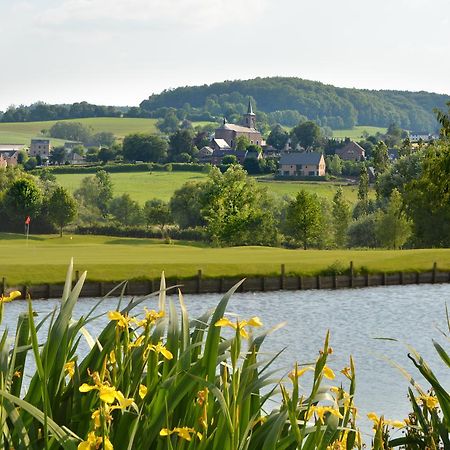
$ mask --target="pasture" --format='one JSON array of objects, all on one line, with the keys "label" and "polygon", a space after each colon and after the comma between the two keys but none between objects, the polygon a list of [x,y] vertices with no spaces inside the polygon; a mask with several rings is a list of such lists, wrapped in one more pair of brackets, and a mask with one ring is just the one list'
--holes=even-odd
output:
[{"label": "pasture", "polygon": [[388,130],[382,127],[366,126],[356,126],[351,129],[333,130],[333,137],[339,139],[349,138],[354,140],[358,140],[362,138],[365,131],[370,135],[374,135],[379,132],[380,133],[384,133]]},{"label": "pasture", "polygon": [[[185,183],[189,181],[205,181],[207,177],[205,173],[191,172],[134,172],[130,173],[111,173],[111,177],[114,189],[114,196],[119,196],[125,193],[129,193],[132,198],[142,204],[146,201],[153,198],[157,198],[168,201],[175,190],[179,188]],[[283,181],[275,181],[265,178],[256,178],[261,185],[267,188],[269,192],[279,196],[294,196],[301,189],[316,193],[320,197],[324,197],[331,201],[340,183],[332,182]],[[73,193],[80,185],[81,181],[88,174],[56,174],[57,182],[66,188]],[[357,199],[357,185],[342,185],[345,198],[351,203],[355,203]]]},{"label": "pasture", "polygon": [[92,281],[121,281],[127,279],[140,279],[157,278],[164,269],[167,276],[183,278],[195,275],[198,269],[202,269],[206,277],[233,276],[268,275],[278,274],[282,263],[286,265],[286,272],[313,276],[337,262],[347,267],[352,260],[357,270],[363,266],[372,272],[423,271],[430,270],[435,260],[439,269],[450,270],[450,249],[431,249],[394,251],[380,250],[295,250],[265,247],[212,248],[179,243],[165,244],[153,239],[135,239],[100,236],[65,236],[61,238],[54,236],[31,236],[27,246],[24,235],[8,234],[2,233],[0,237],[0,251],[2,258],[0,262],[0,277],[6,277],[8,285],[35,284],[45,282],[54,283],[63,282],[70,257],[74,257],[76,270],[88,270],[88,279]]}]

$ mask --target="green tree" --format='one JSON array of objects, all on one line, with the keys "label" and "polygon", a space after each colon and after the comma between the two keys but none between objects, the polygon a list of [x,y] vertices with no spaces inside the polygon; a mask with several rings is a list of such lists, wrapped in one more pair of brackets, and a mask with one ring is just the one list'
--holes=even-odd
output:
[{"label": "green tree", "polygon": [[380,141],[373,149],[373,162],[376,175],[378,176],[386,171],[389,165],[389,161],[388,148],[384,142]]},{"label": "green tree", "polygon": [[151,225],[157,225],[160,229],[161,235],[164,239],[165,235],[165,227],[170,224],[173,223],[173,219],[171,215],[169,204],[159,199],[153,199],[146,202],[143,208],[143,216],[146,223],[147,227]]},{"label": "green tree", "polygon": [[101,162],[105,164],[109,161],[110,161],[114,160],[116,155],[112,148],[104,147],[102,147],[98,152],[97,157]]},{"label": "green tree", "polygon": [[369,182],[369,178],[367,168],[365,165],[362,165],[360,169],[360,174],[358,188],[358,197],[360,208],[361,214],[368,214],[368,204]]},{"label": "green tree", "polygon": [[243,135],[241,136],[239,136],[236,140],[235,149],[238,150],[242,151],[248,149],[246,148],[250,145],[250,141],[248,137]]},{"label": "green tree", "polygon": [[169,143],[169,150],[168,157],[170,161],[177,161],[178,156],[183,153],[187,153],[188,155],[192,155],[194,149],[193,138],[193,134],[192,130],[188,129],[181,129],[183,130],[178,130],[170,136]]},{"label": "green tree", "polygon": [[175,112],[176,111],[170,110],[165,115],[164,119],[159,121],[158,120],[157,126],[161,132],[166,133],[174,132],[178,128],[180,121]]},{"label": "green tree", "polygon": [[39,212],[42,204],[42,193],[34,180],[30,178],[19,178],[11,183],[11,184],[4,194],[3,200],[4,210],[4,217],[9,218],[10,222],[16,227],[23,224],[27,216],[33,217],[34,219]]},{"label": "green tree", "polygon": [[126,160],[131,161],[159,162],[165,159],[167,155],[168,144],[165,140],[158,136],[144,133],[136,133],[125,136],[123,143],[123,155]]},{"label": "green tree", "polygon": [[51,223],[58,227],[60,231],[61,238],[63,234],[63,228],[72,222],[76,215],[77,207],[75,200],[64,187],[58,186],[52,193],[48,201],[47,214]]},{"label": "green tree", "polygon": [[397,189],[394,189],[391,194],[386,210],[378,212],[376,226],[376,234],[381,245],[388,248],[397,249],[402,247],[411,235],[411,225],[404,211],[402,197],[400,193]]},{"label": "green tree", "polygon": [[437,119],[441,126],[441,128],[440,133],[442,137],[450,137],[450,102],[447,102],[448,110],[448,112],[444,112],[438,109],[435,109],[434,111],[436,115]]},{"label": "green tree", "polygon": [[170,200],[170,208],[171,214],[175,222],[181,229],[192,228],[199,226],[204,226],[205,224],[201,211],[204,206],[204,187],[203,183],[191,182],[186,183],[180,188],[176,190]]},{"label": "green tree", "polygon": [[97,145],[100,146],[108,147],[108,148],[112,147],[115,142],[116,138],[114,134],[111,132],[100,132],[95,134],[92,138],[92,143]]},{"label": "green tree", "polygon": [[293,238],[302,245],[305,250],[319,238],[321,227],[321,210],[319,200],[317,195],[309,193],[302,189],[296,196],[296,198],[289,203],[286,216],[286,228],[287,234]]},{"label": "green tree", "polygon": [[68,154],[67,155],[67,150],[62,146],[58,146],[60,147],[55,147],[50,154],[49,159],[50,163],[55,164],[61,165],[62,164],[66,161]]},{"label": "green tree", "polygon": [[125,192],[122,196],[113,198],[110,204],[110,212],[114,219],[119,223],[126,226],[138,225],[141,221],[142,217],[140,205],[136,201],[132,200],[129,194]]},{"label": "green tree", "polygon": [[301,123],[292,129],[291,133],[292,145],[294,149],[298,144],[305,149],[310,149],[319,147],[322,143],[323,137],[320,127],[316,123],[312,121],[309,121]]},{"label": "green tree", "polygon": [[276,124],[272,129],[267,139],[267,144],[270,145],[280,151],[284,148],[288,141],[289,135],[287,131],[283,129],[283,128],[280,124]]},{"label": "green tree", "polygon": [[343,191],[341,187],[339,187],[335,194],[333,199],[332,212],[333,219],[334,239],[336,244],[339,248],[346,246],[347,240],[347,233],[351,220],[351,213],[350,208],[348,203],[345,199],[343,195]]},{"label": "green tree", "polygon": [[266,189],[259,187],[255,181],[247,176],[246,172],[238,165],[231,165],[223,175],[218,168],[213,168],[204,187],[204,206],[202,210],[202,214],[206,223],[207,230],[214,243],[221,245],[273,245],[277,239],[277,231],[272,199],[268,195]]},{"label": "green tree", "polygon": [[342,162],[341,158],[337,155],[333,155],[327,165],[327,168],[330,174],[337,176],[341,175],[342,173]]},{"label": "green tree", "polygon": [[377,218],[377,214],[368,214],[360,216],[357,220],[355,220],[351,223],[348,229],[348,244],[350,247],[365,248],[375,248],[379,246],[376,234]]},{"label": "green tree", "polygon": [[97,201],[97,205],[103,216],[106,217],[108,213],[109,204],[113,197],[113,185],[111,177],[109,173],[103,170],[96,171],[95,177],[98,187]]},{"label": "green tree", "polygon": [[225,155],[222,159],[221,164],[224,165],[228,165],[237,164],[238,161],[236,155],[232,154],[228,154],[230,155]]},{"label": "green tree", "polygon": [[81,142],[85,143],[89,142],[92,138],[92,128],[85,125],[79,122],[67,121],[62,122],[57,122],[50,128],[49,132],[51,137],[55,138]]}]

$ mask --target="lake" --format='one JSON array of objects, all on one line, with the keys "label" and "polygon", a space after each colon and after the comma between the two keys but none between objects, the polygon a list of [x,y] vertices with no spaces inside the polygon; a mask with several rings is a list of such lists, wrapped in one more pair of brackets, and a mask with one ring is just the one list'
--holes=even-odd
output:
[{"label": "lake", "polygon": [[[410,410],[406,395],[408,383],[398,370],[391,366],[386,358],[395,361],[404,367],[420,382],[420,376],[407,356],[408,350],[405,344],[410,344],[421,353],[447,389],[450,385],[450,372],[441,361],[434,349],[432,339],[438,340],[447,349],[446,341],[439,330],[447,331],[445,306],[450,296],[450,284],[381,287],[358,289],[307,291],[287,291],[248,293],[237,293],[230,299],[228,312],[238,314],[240,318],[247,319],[255,315],[260,317],[266,329],[282,322],[287,322],[285,326],[268,337],[262,349],[269,356],[286,347],[276,363],[281,377],[291,370],[295,361],[302,363],[314,362],[328,329],[331,334],[331,345],[334,351],[329,360],[329,365],[337,374],[336,382],[345,384],[346,378],[338,372],[348,364],[349,354],[354,356],[357,374],[357,393],[355,401],[360,411],[360,424],[366,432],[371,427],[365,418],[368,411],[373,411],[390,419],[404,419]],[[204,311],[216,305],[221,298],[220,294],[185,295],[190,317],[195,318]],[[16,316],[27,308],[26,302],[17,301],[5,305],[4,322],[11,328],[15,327]],[[57,300],[37,300],[33,302],[35,311],[41,316],[55,307]],[[76,308],[75,316],[86,314],[98,299],[80,299]],[[87,327],[93,335],[108,320],[104,317]],[[116,301],[111,299],[101,305],[100,310],[106,312],[115,308]],[[141,305],[156,309],[157,299],[150,299]],[[376,338],[396,338],[397,342]]]}]

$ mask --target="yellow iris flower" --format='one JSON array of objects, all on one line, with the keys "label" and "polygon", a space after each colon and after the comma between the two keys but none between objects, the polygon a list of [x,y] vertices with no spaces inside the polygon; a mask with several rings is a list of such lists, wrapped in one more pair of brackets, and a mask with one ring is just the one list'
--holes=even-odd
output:
[{"label": "yellow iris flower", "polygon": [[435,396],[425,395],[421,395],[419,398],[423,405],[430,409],[433,409],[438,407],[439,406],[439,402],[437,398]]},{"label": "yellow iris flower", "polygon": [[300,369],[298,368],[292,370],[288,375],[289,378],[293,381],[297,378],[299,378],[304,375],[307,371],[314,371],[314,368],[310,366],[305,367]]},{"label": "yellow iris flower", "polygon": [[258,327],[262,326],[262,322],[259,318],[255,316],[248,320],[244,320],[240,321],[239,320],[235,323],[229,320],[228,318],[224,317],[218,320],[215,324],[216,327],[230,327],[239,332],[239,333],[244,339],[248,339],[249,335],[245,327]]},{"label": "yellow iris flower", "polygon": [[144,359],[146,359],[149,351],[152,351],[156,353],[161,353],[165,358],[169,360],[173,359],[173,355],[160,341],[159,343],[155,345],[151,344],[148,345],[146,350],[144,353]]},{"label": "yellow iris flower", "polygon": [[130,323],[134,322],[136,320],[133,318],[131,318],[126,315],[122,315],[119,311],[112,311],[108,312],[108,318],[112,321],[117,321],[117,327],[122,328],[120,329],[125,329],[129,327]]},{"label": "yellow iris flower", "polygon": [[20,291],[13,291],[6,295],[1,294],[0,298],[0,302],[3,303],[11,302],[22,295]]},{"label": "yellow iris flower", "polygon": [[329,413],[339,418],[343,418],[342,414],[338,410],[328,406],[318,406],[314,405],[309,409],[308,416],[308,420],[315,413],[321,422],[324,423],[324,417],[326,413]]},{"label": "yellow iris flower", "polygon": [[174,429],[170,430],[166,428],[161,429],[160,434],[160,436],[168,436],[175,433],[181,438],[191,442],[192,439],[192,435],[196,435],[200,441],[203,437],[201,433],[197,432],[192,428],[184,427],[175,427]]},{"label": "yellow iris flower", "polygon": [[103,448],[105,450],[113,450],[113,446],[108,437],[105,437],[105,441],[104,444],[102,437],[96,436],[94,431],[93,431],[88,434],[88,436],[87,440],[80,443],[77,448],[79,450],[90,450],[99,448],[102,444],[103,443]]},{"label": "yellow iris flower", "polygon": [[68,374],[70,378],[73,378],[75,371],[75,362],[73,361],[69,361],[64,365],[64,369],[67,374]]},{"label": "yellow iris flower", "polygon": [[146,395],[148,390],[146,386],[142,384],[140,384],[139,389],[139,397],[143,400]]}]

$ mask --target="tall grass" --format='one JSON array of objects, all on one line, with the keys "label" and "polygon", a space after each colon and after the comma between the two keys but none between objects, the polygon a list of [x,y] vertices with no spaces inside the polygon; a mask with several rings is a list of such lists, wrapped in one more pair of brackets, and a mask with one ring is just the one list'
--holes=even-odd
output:
[{"label": "tall grass", "polygon": [[[27,312],[19,317],[14,338],[10,341],[6,330],[0,338],[0,398],[1,440],[4,449],[120,449],[193,450],[350,449],[363,447],[356,421],[357,411],[353,401],[355,390],[355,369],[352,359],[343,371],[349,384],[333,386],[334,372],[327,364],[331,350],[328,334],[315,362],[307,365],[294,364],[288,376],[281,378],[271,365],[276,357],[264,358],[260,350],[269,331],[260,331],[262,325],[258,317],[236,320],[226,314],[227,303],[239,284],[235,285],[221,300],[215,309],[196,319],[190,319],[181,292],[178,292],[179,314],[174,301],[167,299],[164,276],[159,291],[150,295],[158,298],[158,311],[142,309],[141,305],[149,296],[129,301],[121,300],[117,309],[108,312],[109,322],[96,337],[87,332],[86,325],[95,320],[101,299],[86,316],[73,320],[72,313],[85,278],[85,272],[72,289],[72,263],[68,270],[64,292],[58,309],[43,318],[36,319],[31,300]],[[373,448],[383,449],[401,445],[411,448],[439,448],[442,442],[447,446],[450,411],[450,398],[418,355],[412,355],[413,362],[430,383],[436,395],[423,392],[418,400],[410,393],[413,406],[410,422],[400,424],[406,431],[404,438],[391,440],[389,435],[392,423],[372,415],[375,430]],[[79,350],[80,339],[85,339],[91,349],[83,356]],[[447,365],[450,360],[442,347],[435,346]],[[312,383],[303,383],[306,372],[312,375]],[[49,324],[46,336],[42,338],[44,322]],[[124,292],[123,284],[118,286],[115,294]],[[25,374],[31,377],[29,383],[24,383]],[[10,299],[1,298],[1,305]]]}]

